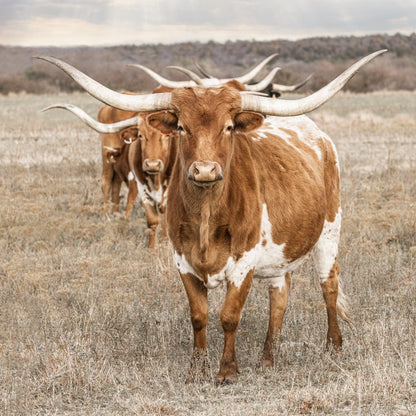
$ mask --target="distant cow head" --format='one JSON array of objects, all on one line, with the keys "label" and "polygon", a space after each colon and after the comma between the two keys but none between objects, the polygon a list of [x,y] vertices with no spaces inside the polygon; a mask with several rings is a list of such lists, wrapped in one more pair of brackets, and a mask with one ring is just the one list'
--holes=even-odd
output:
[{"label": "distant cow head", "polygon": [[140,140],[140,146],[142,165],[142,170],[148,174],[156,174],[163,171],[168,161],[170,150],[169,136],[154,128],[147,123],[146,118],[147,114],[141,114],[138,119],[137,129],[136,127],[124,130],[121,134],[122,138],[127,142],[138,140]]},{"label": "distant cow head", "polygon": [[236,133],[249,131],[260,127],[263,121],[263,116],[258,113],[241,110],[241,99],[239,91],[235,87],[224,86],[211,89],[199,88],[186,88],[173,91],[172,96],[172,110],[166,110],[150,114],[147,119],[149,124],[163,133],[167,134],[177,131],[179,139],[178,153],[180,162],[187,178],[194,184],[201,187],[210,187],[222,179],[227,173],[233,151],[233,145]]}]

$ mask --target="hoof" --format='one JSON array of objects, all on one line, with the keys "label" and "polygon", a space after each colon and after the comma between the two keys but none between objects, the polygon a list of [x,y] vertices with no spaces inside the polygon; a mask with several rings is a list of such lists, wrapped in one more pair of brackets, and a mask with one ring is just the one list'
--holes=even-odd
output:
[{"label": "hoof", "polygon": [[327,340],[326,346],[326,350],[332,354],[337,355],[341,354],[342,352],[342,337],[332,338],[328,337]]},{"label": "hoof", "polygon": [[270,368],[274,366],[274,361],[271,359],[263,359],[256,364],[256,368],[259,370],[264,370],[268,368]]},{"label": "hoof", "polygon": [[214,385],[216,387],[228,385],[232,385],[237,383],[238,379],[237,375],[235,374],[231,374],[224,376],[220,375],[217,375]]}]

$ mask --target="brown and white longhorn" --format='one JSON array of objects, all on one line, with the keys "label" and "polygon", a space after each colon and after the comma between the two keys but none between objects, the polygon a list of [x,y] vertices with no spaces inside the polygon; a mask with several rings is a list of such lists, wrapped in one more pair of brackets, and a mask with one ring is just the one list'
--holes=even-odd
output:
[{"label": "brown and white longhorn", "polygon": [[96,121],[81,109],[71,104],[55,104],[44,109],[44,111],[54,108],[61,108],[70,111],[90,127],[100,133],[103,159],[103,172],[101,176],[103,188],[105,207],[108,199],[110,185],[112,192],[113,209],[119,211],[119,197],[121,182],[125,182],[129,189],[125,215],[128,219],[138,194],[145,210],[147,223],[148,247],[152,248],[155,244],[156,238],[156,229],[160,221],[160,217],[165,212],[167,189],[172,169],[176,156],[176,140],[175,135],[165,135],[147,124],[147,113],[135,113],[117,109],[106,105],[100,109],[99,116],[100,121]]},{"label": "brown and white longhorn", "polygon": [[[339,168],[336,151],[331,139],[303,114],[317,108],[332,97],[361,67],[385,51],[379,51],[362,59],[318,92],[301,99],[288,101],[242,94],[238,89],[228,85],[217,88],[181,88],[165,95],[125,97],[109,90],[67,64],[53,58],[42,58],[61,67],[93,95],[111,105],[134,111],[161,111],[148,115],[148,123],[165,134],[178,131],[178,152],[170,183],[167,205],[168,233],[174,249],[174,258],[189,299],[194,337],[194,359],[206,353],[206,328],[208,317],[207,291],[226,281],[227,290],[220,314],[224,335],[224,348],[216,384],[236,383],[238,371],[235,342],[242,311],[254,277],[262,278],[269,286],[270,308],[269,324],[261,362],[263,366],[273,365],[275,343],[281,327],[289,293],[290,274],[309,254],[313,256],[326,305],[328,322],[327,345],[339,350],[343,344],[337,315],[349,319],[339,281],[339,266],[336,262],[341,223]],[[195,361],[191,367],[191,380],[198,368]],[[278,117],[264,118],[264,114]]]}]

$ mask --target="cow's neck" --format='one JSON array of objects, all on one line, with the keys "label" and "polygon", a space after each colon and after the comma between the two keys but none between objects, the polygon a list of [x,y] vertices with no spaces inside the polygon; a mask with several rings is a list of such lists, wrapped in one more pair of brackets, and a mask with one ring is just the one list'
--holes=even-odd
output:
[{"label": "cow's neck", "polygon": [[185,208],[188,213],[194,217],[202,217],[202,213],[204,213],[204,218],[208,218],[217,213],[227,196],[225,180],[221,180],[211,187],[205,188],[197,186],[187,178],[183,177],[184,186],[182,187],[183,191],[183,199]]},{"label": "cow's neck", "polygon": [[[246,250],[246,246],[250,249],[256,243],[251,241],[256,235],[255,228],[259,228],[261,221],[250,221],[251,217],[261,218],[261,206],[258,195],[259,185],[255,167],[251,160],[250,151],[246,141],[242,140],[238,147],[238,151],[234,152],[234,157],[225,172],[224,179],[219,181],[213,186],[209,188],[202,188],[197,186],[188,179],[187,170],[179,159],[175,166],[173,177],[173,187],[168,194],[168,199],[175,200],[178,204],[176,208],[181,207],[181,217],[172,218],[172,229],[177,229],[178,236],[182,225],[185,229],[192,228],[194,233],[198,235],[197,239],[193,240],[197,245],[199,259],[204,263],[205,257],[209,265],[212,261],[212,257],[216,252],[211,250],[213,242],[218,240],[213,237],[218,232],[229,239],[228,243],[221,239],[225,245],[220,250],[226,250],[228,246],[231,254]],[[177,239],[179,252],[184,248],[184,240]],[[191,251],[188,251],[188,260],[192,258]],[[176,188],[178,192],[175,193],[171,190]],[[176,219],[183,222],[181,225]],[[246,226],[241,226],[242,221]]]},{"label": "cow's neck", "polygon": [[200,248],[199,246],[202,262],[206,262],[206,255],[209,245],[209,222],[211,211],[209,201],[204,201],[201,205],[201,215],[199,231],[200,237]]},{"label": "cow's neck", "polygon": [[159,172],[161,173],[153,174],[147,174],[146,177],[147,181],[149,186],[154,189],[157,190],[159,189],[163,180],[162,176],[163,174],[163,172]]}]

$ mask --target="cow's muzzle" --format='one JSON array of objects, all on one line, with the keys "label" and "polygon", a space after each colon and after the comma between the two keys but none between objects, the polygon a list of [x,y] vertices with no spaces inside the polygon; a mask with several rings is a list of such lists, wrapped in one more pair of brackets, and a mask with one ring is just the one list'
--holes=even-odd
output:
[{"label": "cow's muzzle", "polygon": [[149,174],[155,174],[160,173],[163,169],[163,165],[164,167],[162,160],[158,159],[153,160],[149,159],[145,159],[143,162],[143,171],[144,171]]},{"label": "cow's muzzle", "polygon": [[206,187],[210,186],[214,184],[218,181],[223,179],[223,176],[221,166],[217,162],[207,161],[197,161],[192,163],[189,169],[188,174],[188,179],[194,182],[197,186]]}]

